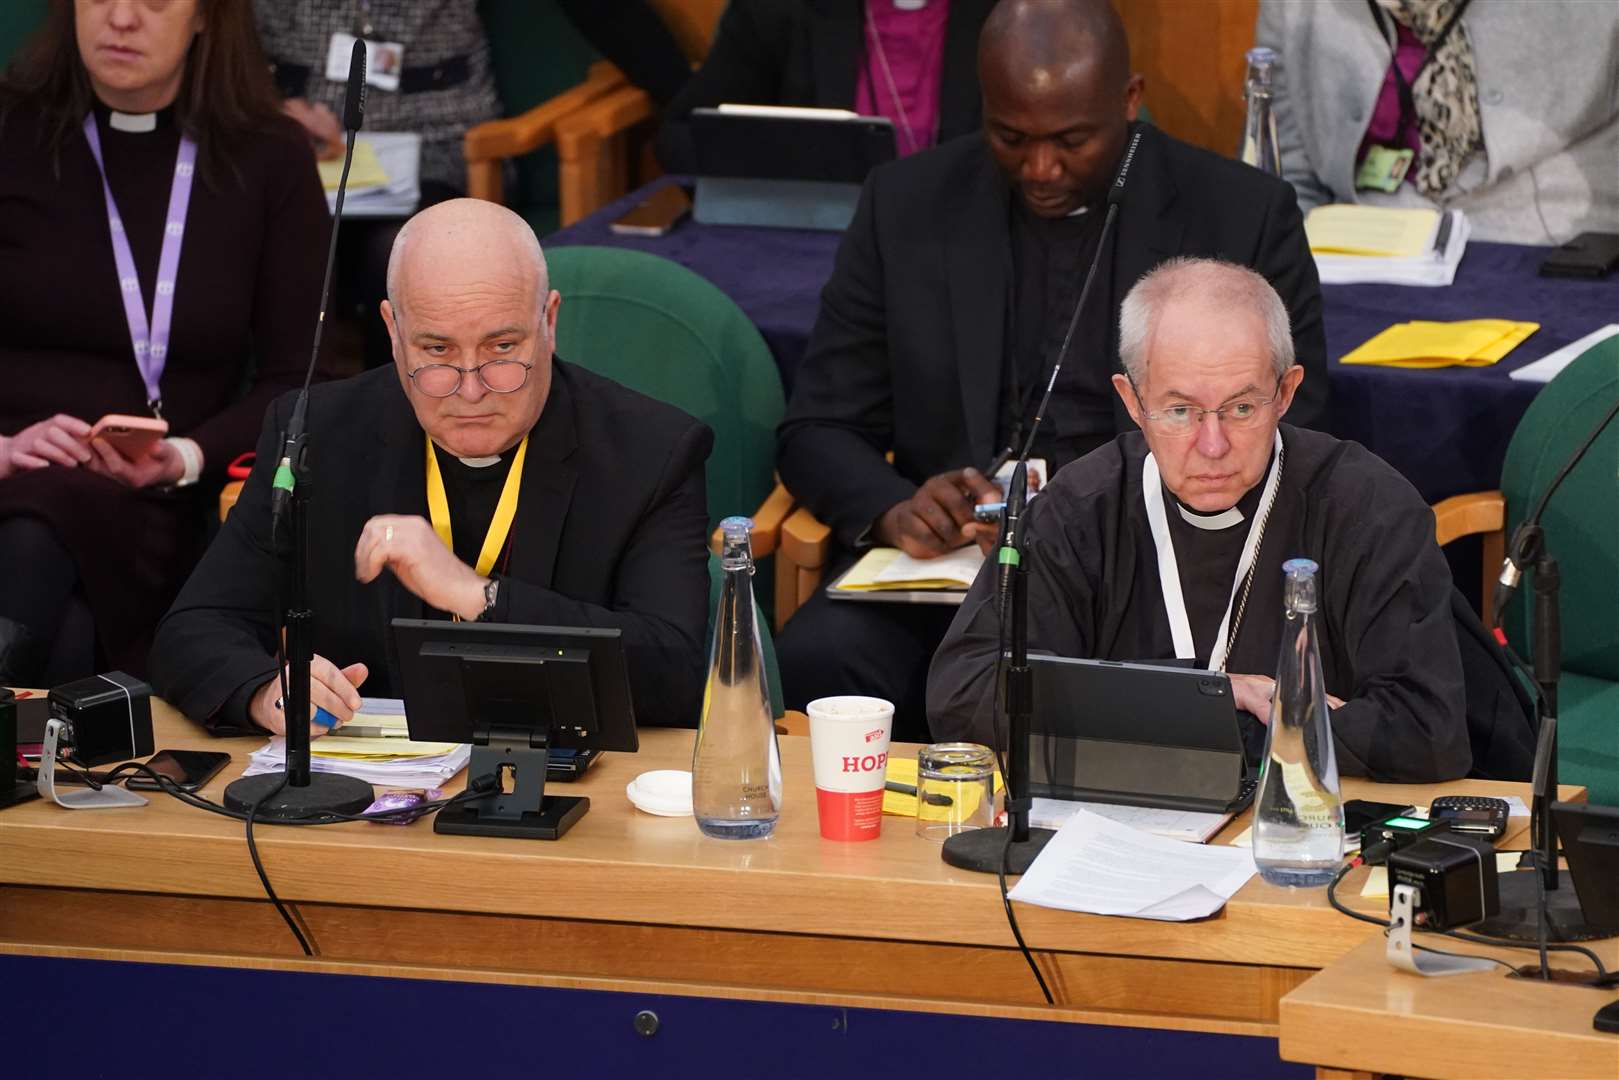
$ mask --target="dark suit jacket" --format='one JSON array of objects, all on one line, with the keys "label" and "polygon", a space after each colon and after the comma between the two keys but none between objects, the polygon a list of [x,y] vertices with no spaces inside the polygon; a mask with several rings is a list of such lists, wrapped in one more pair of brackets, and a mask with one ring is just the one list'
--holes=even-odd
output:
[{"label": "dark suit jacket", "polygon": [[[911,496],[923,480],[953,468],[986,466],[1001,448],[995,445],[1012,271],[1009,213],[1012,193],[979,135],[971,135],[874,170],[842,242],[779,434],[778,469],[784,484],[849,546],[888,508]],[[1112,296],[1108,342],[1075,341],[1068,363],[1095,363],[1099,353],[1119,371],[1117,309],[1131,285],[1164,260],[1177,255],[1216,256],[1253,267],[1270,281],[1289,308],[1298,360],[1307,373],[1287,418],[1294,425],[1323,427],[1327,400],[1326,360],[1319,283],[1292,188],[1278,179],[1174,139],[1143,123],[1143,135],[1116,224],[1109,282],[1098,275],[1096,296]],[[1117,431],[1133,427],[1121,404],[1114,402]]]},{"label": "dark suit jacket", "polygon": [[[502,579],[494,622],[621,629],[638,723],[695,725],[700,704],[708,601],[704,464],[712,445],[712,431],[688,415],[584,370],[555,360],[550,396],[530,436],[506,574]],[[315,652],[341,665],[363,660],[371,670],[362,693],[397,697],[401,685],[389,627],[395,617],[423,618],[425,605],[386,571],[369,585],[356,582],[353,553],[363,524],[378,513],[426,516],[425,439],[392,365],[311,389],[308,426],[314,470],[309,593],[315,616]],[[152,681],[163,698],[218,732],[244,728],[247,697],[275,672],[273,616],[284,564],[270,551],[270,483],[294,397],[289,393],[271,406],[258,443],[255,466],[234,509],[158,630],[151,658]]]},{"label": "dark suit jacket", "polygon": [[[790,105],[851,109],[865,52],[864,5],[861,0],[732,0],[718,25],[712,47],[702,67],[670,104],[658,139],[658,156],[667,172],[692,173],[697,167],[688,117],[693,109],[728,103]],[[939,125],[939,142],[978,129],[981,107],[976,60],[979,32],[995,0],[951,0],[943,55]]]}]

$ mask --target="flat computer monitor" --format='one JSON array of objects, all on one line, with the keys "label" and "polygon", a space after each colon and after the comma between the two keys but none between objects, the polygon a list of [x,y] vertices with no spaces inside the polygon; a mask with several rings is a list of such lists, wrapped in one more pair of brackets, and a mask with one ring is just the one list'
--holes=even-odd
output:
[{"label": "flat computer monitor", "polygon": [[588,809],[588,798],[544,794],[549,748],[636,752],[638,741],[623,645],[618,629],[551,627],[397,619],[392,624],[410,735],[413,740],[472,744],[468,781],[493,773],[499,781],[491,795],[444,808],[435,818],[435,832],[545,839],[560,838]]},{"label": "flat computer monitor", "polygon": [[1550,807],[1585,923],[1619,935],[1619,807],[1556,802]]}]

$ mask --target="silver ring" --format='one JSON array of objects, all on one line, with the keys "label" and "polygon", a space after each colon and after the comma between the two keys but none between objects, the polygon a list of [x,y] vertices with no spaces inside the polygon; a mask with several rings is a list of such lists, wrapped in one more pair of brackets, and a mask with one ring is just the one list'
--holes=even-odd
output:
[{"label": "silver ring", "polygon": [[393,538],[394,529],[391,524],[384,529],[384,542],[390,542]]}]

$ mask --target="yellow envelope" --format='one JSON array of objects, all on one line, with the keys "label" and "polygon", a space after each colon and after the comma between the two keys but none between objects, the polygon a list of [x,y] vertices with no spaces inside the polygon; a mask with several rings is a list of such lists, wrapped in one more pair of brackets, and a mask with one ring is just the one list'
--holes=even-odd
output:
[{"label": "yellow envelope", "polygon": [[1453,322],[1411,321],[1390,326],[1343,357],[1341,362],[1347,364],[1367,364],[1417,369],[1451,366],[1488,366],[1502,359],[1539,328],[1540,324],[1500,319],[1479,319]]}]

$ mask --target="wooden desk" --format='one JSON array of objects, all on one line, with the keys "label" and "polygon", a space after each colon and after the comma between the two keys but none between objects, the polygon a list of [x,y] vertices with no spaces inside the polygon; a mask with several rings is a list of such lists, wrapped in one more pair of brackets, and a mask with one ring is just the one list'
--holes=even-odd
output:
[{"label": "wooden desk", "polygon": [[[633,811],[622,791],[645,769],[689,767],[692,731],[648,730],[638,755],[608,755],[574,790],[592,797],[591,811],[561,842],[437,836],[425,821],[408,827],[366,824],[255,830],[264,864],[278,893],[296,907],[319,953],[306,960],[263,894],[245,849],[241,824],[155,794],[147,808],[71,812],[37,801],[0,813],[0,952],[376,974],[525,985],[598,988],[1103,1023],[1275,1037],[1280,998],[1377,931],[1331,911],[1321,890],[1276,889],[1255,878],[1213,919],[1184,924],[1088,916],[1020,905],[1019,922],[1060,1005],[1046,1007],[1010,935],[994,879],[953,869],[902,819],[890,818],[879,840],[852,845],[818,837],[807,739],[781,738],[787,806],[774,838],[738,843],[703,838],[689,820],[655,818]],[[204,792],[216,801],[262,739],[209,740],[197,727],[160,704],[154,718],[158,747],[212,746],[230,750],[235,760]],[[1451,791],[1523,794],[1525,786],[1469,782],[1429,789],[1347,782],[1346,796],[1417,802]],[[1226,840],[1247,826],[1240,817],[1222,835]],[[1350,877],[1345,895],[1358,896],[1359,876]]]},{"label": "wooden desk", "polygon": [[[1612,1080],[1619,1075],[1619,1035],[1600,1033],[1592,1028],[1592,1014],[1614,998],[1614,991],[1513,978],[1503,969],[1429,979],[1392,969],[1384,956],[1384,941],[1368,940],[1285,996],[1281,1004],[1280,1048],[1283,1059],[1333,1068],[1449,1080],[1508,1078],[1515,1080]],[[1534,952],[1480,947],[1448,939],[1439,947],[1451,951],[1493,955],[1514,964],[1534,963]],[[1619,943],[1612,940],[1591,945],[1611,971],[1619,964]],[[1576,955],[1553,953],[1555,967],[1586,971],[1589,963]],[[1419,944],[1433,935],[1418,935]]]}]

